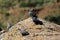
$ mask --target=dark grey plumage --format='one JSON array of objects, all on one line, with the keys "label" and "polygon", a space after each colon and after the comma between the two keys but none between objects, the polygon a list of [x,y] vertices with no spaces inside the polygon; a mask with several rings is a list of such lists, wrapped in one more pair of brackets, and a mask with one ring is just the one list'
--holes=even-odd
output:
[{"label": "dark grey plumage", "polygon": [[33,21],[36,25],[40,25],[38,24],[43,25],[43,22],[37,19],[38,18],[36,14],[37,14],[39,10],[34,10],[34,9],[31,11],[29,11],[30,18],[31,16]]},{"label": "dark grey plumage", "polygon": [[38,25],[43,25],[43,22],[39,20],[35,17],[32,18],[32,19],[35,24]]},{"label": "dark grey plumage", "polygon": [[37,14],[33,11],[29,11],[29,14],[31,17],[35,17],[36,15]]},{"label": "dark grey plumage", "polygon": [[22,35],[22,36],[26,36],[30,34],[26,31],[22,29],[18,29]]}]

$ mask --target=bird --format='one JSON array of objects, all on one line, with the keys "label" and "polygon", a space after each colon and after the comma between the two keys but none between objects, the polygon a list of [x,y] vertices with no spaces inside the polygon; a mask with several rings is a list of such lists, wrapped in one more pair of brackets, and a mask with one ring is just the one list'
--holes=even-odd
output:
[{"label": "bird", "polygon": [[18,29],[22,35],[22,36],[26,36],[30,34],[26,31],[22,29]]},{"label": "bird", "polygon": [[7,23],[7,29],[11,28],[11,27],[10,23]]},{"label": "bird", "polygon": [[36,15],[39,10],[38,10],[32,9],[34,10],[29,11],[30,18],[31,16],[33,21],[36,25],[40,25],[38,24],[43,25],[43,22],[39,20],[38,19],[37,15]]},{"label": "bird", "polygon": [[32,17],[36,16],[36,13],[33,11],[29,11],[29,16]]},{"label": "bird", "polygon": [[32,18],[32,19],[35,24],[38,25],[43,25],[43,22],[39,20],[35,17]]}]

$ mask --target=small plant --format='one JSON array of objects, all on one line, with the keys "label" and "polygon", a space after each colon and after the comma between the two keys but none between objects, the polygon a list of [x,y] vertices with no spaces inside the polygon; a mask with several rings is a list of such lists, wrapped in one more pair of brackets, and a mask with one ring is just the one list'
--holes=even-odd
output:
[{"label": "small plant", "polygon": [[7,17],[11,15],[9,13],[5,13],[5,17]]},{"label": "small plant", "polygon": [[60,8],[60,5],[57,7]]},{"label": "small plant", "polygon": [[7,26],[3,25],[3,23],[0,23],[0,28],[5,29],[6,27]]},{"label": "small plant", "polygon": [[60,25],[60,16],[56,17],[52,16],[48,16],[43,19],[50,21],[51,22],[57,23],[56,24]]},{"label": "small plant", "polygon": [[33,0],[28,0],[28,2],[23,1],[20,3],[20,7],[35,7],[39,4],[41,7],[44,3],[44,0],[40,1],[42,0],[36,0],[33,2],[32,3]]},{"label": "small plant", "polygon": [[17,3],[13,3],[16,1],[12,0],[7,0],[9,1],[5,0],[1,0],[0,3],[0,7],[4,8],[8,8],[13,6]]},{"label": "small plant", "polygon": [[60,0],[57,0],[57,2],[60,2]]},{"label": "small plant", "polygon": [[4,7],[8,8],[14,6],[14,4],[10,2],[6,2],[8,3],[5,3]]},{"label": "small plant", "polygon": [[25,7],[26,5],[23,1],[21,4],[20,2],[20,7]]}]

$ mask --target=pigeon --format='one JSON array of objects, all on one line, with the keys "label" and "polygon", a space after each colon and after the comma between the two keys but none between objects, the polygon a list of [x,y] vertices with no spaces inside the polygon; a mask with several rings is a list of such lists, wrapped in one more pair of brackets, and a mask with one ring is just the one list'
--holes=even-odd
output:
[{"label": "pigeon", "polygon": [[22,36],[26,36],[30,34],[26,31],[22,29],[18,29],[22,35]]}]

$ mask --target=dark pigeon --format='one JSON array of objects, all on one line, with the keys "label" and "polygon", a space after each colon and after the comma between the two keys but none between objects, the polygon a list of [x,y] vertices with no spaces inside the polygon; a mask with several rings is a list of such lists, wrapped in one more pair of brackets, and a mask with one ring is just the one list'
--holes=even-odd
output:
[{"label": "dark pigeon", "polygon": [[24,29],[18,29],[22,35],[22,36],[26,36],[30,34],[28,32],[23,30]]},{"label": "dark pigeon", "polygon": [[38,25],[43,25],[43,22],[39,20],[35,17],[32,18],[32,19],[35,24]]},{"label": "dark pigeon", "polygon": [[30,11],[29,12],[30,17],[32,17],[33,22],[37,25],[43,25],[43,22],[37,19],[38,18],[36,14],[38,13],[39,9],[34,9]]},{"label": "dark pigeon", "polygon": [[29,11],[29,15],[32,17],[36,16],[36,13],[33,11]]}]

